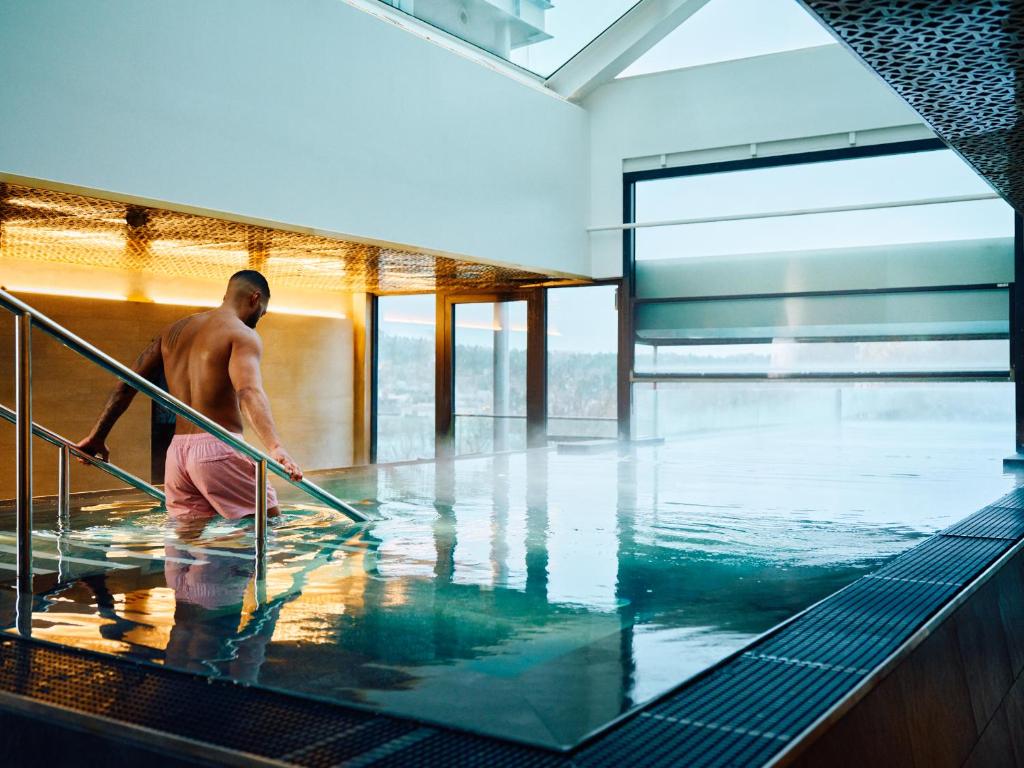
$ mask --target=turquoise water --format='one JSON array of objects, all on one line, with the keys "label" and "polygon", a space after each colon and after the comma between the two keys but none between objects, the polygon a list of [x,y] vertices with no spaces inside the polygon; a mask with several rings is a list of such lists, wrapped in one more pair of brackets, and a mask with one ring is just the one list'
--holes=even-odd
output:
[{"label": "turquoise water", "polygon": [[[673,687],[936,530],[970,513],[1013,487],[999,465],[1013,432],[985,425],[876,424],[811,433],[775,430],[710,435],[619,453],[567,457],[550,450],[333,472],[313,478],[331,491],[372,511],[380,519],[360,527],[285,490],[286,515],[271,530],[270,568],[265,590],[253,580],[251,524],[216,521],[199,530],[175,530],[159,510],[111,497],[77,511],[70,531],[40,530],[35,543],[42,588],[32,616],[33,637],[551,747],[569,747],[641,703]],[[13,563],[10,539],[0,541],[0,565]]]}]

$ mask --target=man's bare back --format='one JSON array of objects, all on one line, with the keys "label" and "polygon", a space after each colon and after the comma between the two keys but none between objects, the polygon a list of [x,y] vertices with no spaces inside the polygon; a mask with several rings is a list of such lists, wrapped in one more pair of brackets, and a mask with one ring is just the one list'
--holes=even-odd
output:
[{"label": "man's bare back", "polygon": [[[232,384],[231,370],[233,351],[237,348],[253,347],[253,353],[258,361],[260,340],[255,331],[247,327],[235,314],[217,309],[183,318],[164,331],[158,339],[165,376],[170,394],[199,411],[230,431],[238,433],[242,431],[242,417],[239,401],[241,395]],[[178,419],[175,434],[192,434],[202,430],[189,422]],[[246,364],[235,355],[235,367]]]},{"label": "man's bare back", "polygon": [[[244,271],[232,276],[223,304],[215,309],[186,317],[167,328],[146,347],[133,366],[136,372],[152,381],[163,371],[170,394],[232,432],[241,434],[244,414],[270,453],[296,480],[302,477],[301,470],[281,444],[262,383],[260,368],[262,343],[254,328],[267,309],[269,289],[264,278],[257,273]],[[133,399],[136,390],[123,383],[115,388],[90,435],[79,443],[79,447],[92,455],[107,459],[110,454],[104,442],[114,424]],[[179,417],[176,422],[175,441],[203,434],[204,430]]]}]

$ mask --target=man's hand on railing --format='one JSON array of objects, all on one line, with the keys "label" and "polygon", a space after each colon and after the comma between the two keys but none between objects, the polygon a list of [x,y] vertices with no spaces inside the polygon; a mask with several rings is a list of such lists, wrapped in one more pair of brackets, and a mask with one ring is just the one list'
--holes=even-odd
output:
[{"label": "man's hand on railing", "polygon": [[[92,435],[77,443],[76,447],[84,453],[97,458],[103,461],[108,461],[110,452],[103,439]],[[76,459],[79,463],[88,464],[85,460],[77,456]]]},{"label": "man's hand on railing", "polygon": [[276,461],[281,464],[288,473],[293,481],[297,481],[302,479],[303,473],[297,464],[283,447],[279,446],[269,451],[271,456]]}]

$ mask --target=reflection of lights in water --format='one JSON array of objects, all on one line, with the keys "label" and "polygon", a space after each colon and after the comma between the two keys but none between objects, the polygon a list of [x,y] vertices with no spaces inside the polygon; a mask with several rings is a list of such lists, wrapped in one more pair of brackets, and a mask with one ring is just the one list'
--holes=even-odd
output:
[{"label": "reflection of lights in water", "polygon": [[[33,612],[32,638],[73,646],[77,648],[109,654],[120,655],[128,653],[131,648],[129,644],[120,640],[104,638],[101,628],[114,625],[114,620],[100,615],[62,612],[58,613],[47,613]],[[74,602],[63,598],[51,602]]]},{"label": "reflection of lights in water", "polygon": [[[332,644],[338,642],[336,618],[344,614],[362,614],[365,607],[364,592],[369,579],[365,567],[366,553],[334,550],[324,563],[305,574],[298,586],[302,593],[284,605],[278,618],[273,637],[273,642],[298,642],[314,644]],[[288,578],[294,576],[294,569]]]},{"label": "reflection of lights in water", "polygon": [[126,595],[122,616],[126,619],[137,624],[125,633],[123,639],[130,644],[161,650],[166,649],[174,623],[176,603],[174,590],[164,587],[154,587],[149,589],[131,592]]},{"label": "reflection of lights in water", "polygon": [[407,584],[404,580],[396,579],[385,581],[383,597],[380,602],[380,606],[388,608],[401,606],[407,604],[409,599]]}]

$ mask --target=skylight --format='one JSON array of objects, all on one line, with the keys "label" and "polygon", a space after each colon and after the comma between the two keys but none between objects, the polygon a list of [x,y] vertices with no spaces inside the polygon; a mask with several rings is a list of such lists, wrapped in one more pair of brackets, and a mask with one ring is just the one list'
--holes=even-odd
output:
[{"label": "skylight", "polygon": [[769,54],[835,44],[834,38],[795,0],[712,0],[621,73],[619,78],[678,69]]},{"label": "skylight", "polygon": [[637,0],[379,0],[384,3],[480,48],[545,78],[559,68],[636,4]]}]

